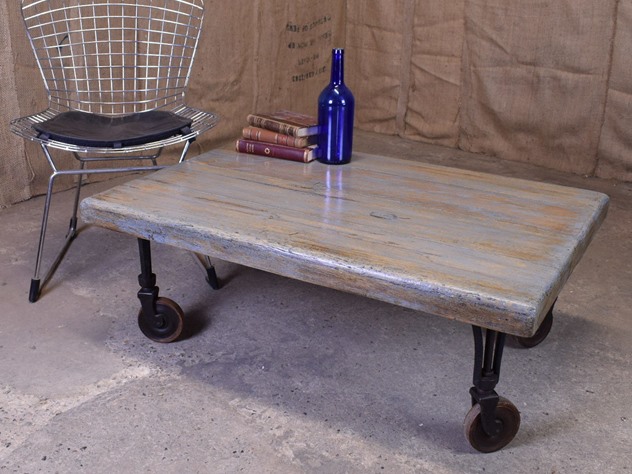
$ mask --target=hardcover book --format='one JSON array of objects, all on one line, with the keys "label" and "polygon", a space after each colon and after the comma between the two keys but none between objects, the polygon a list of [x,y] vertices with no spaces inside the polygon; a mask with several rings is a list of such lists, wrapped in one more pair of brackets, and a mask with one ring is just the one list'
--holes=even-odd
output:
[{"label": "hardcover book", "polygon": [[317,146],[311,146],[304,148],[298,148],[275,144],[254,141],[243,139],[239,139],[236,143],[236,149],[238,152],[256,155],[278,158],[294,161],[306,163],[313,161],[316,157]]},{"label": "hardcover book", "polygon": [[284,110],[278,112],[262,114],[258,113],[248,115],[247,120],[250,125],[256,127],[261,128],[296,137],[301,137],[317,135],[318,131],[318,122],[316,118],[312,116],[300,113]]},{"label": "hardcover book", "polygon": [[289,146],[297,148],[303,148],[315,144],[317,136],[315,135],[303,137],[296,137],[289,135],[280,133],[273,131],[251,126],[243,128],[242,135],[244,139]]}]

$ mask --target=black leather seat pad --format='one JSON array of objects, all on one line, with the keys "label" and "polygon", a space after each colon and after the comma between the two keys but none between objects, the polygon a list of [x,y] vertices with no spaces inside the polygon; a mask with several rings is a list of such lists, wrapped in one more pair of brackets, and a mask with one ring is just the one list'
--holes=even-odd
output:
[{"label": "black leather seat pad", "polygon": [[77,111],[70,111],[61,113],[53,118],[33,126],[40,134],[40,138],[47,139],[52,139],[65,143],[83,146],[119,148],[129,146],[140,145],[167,138],[175,135],[189,133],[192,120],[177,115],[168,111],[153,110],[146,112],[117,117],[112,117]]}]

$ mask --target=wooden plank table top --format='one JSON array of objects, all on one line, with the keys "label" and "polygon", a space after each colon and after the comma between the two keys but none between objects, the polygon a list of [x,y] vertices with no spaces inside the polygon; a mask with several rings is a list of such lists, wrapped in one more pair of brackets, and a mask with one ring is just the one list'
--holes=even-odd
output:
[{"label": "wooden plank table top", "polygon": [[84,200],[81,205],[82,217],[88,222],[136,236],[308,282],[361,295],[518,336],[533,335],[605,217],[609,198],[597,192],[355,152],[351,164],[331,167],[317,162],[305,164],[217,150],[118,186]]}]

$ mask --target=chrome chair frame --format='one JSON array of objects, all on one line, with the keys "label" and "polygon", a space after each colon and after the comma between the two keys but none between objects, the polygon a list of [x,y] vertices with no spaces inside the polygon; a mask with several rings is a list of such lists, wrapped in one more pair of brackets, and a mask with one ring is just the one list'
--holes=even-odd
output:
[{"label": "chrome chair frame", "polygon": [[[48,96],[48,108],[42,112],[12,120],[11,131],[24,138],[39,144],[52,170],[48,183],[34,273],[29,294],[29,301],[35,302],[45,284],[52,276],[77,233],[77,215],[83,176],[91,174],[150,171],[163,168],[156,163],[164,147],[183,143],[179,163],[184,160],[191,144],[198,135],[214,127],[219,119],[215,114],[186,106],[184,100],[204,18],[204,0],[22,0],[21,6],[24,23]],[[153,110],[164,110],[191,120],[190,128],[172,136],[139,144],[121,147],[77,145],[40,134],[34,127],[68,111],[77,111],[108,117],[121,117]],[[47,224],[54,183],[58,176],[77,175],[77,182],[71,219],[65,241],[44,277],[40,278]],[[71,152],[79,164],[78,169],[60,169],[50,152],[50,148]],[[207,257],[205,267],[209,275],[212,268]],[[131,161],[130,166],[121,166],[121,161]],[[119,166],[104,166],[109,161]],[[99,167],[90,167],[95,162]]]}]

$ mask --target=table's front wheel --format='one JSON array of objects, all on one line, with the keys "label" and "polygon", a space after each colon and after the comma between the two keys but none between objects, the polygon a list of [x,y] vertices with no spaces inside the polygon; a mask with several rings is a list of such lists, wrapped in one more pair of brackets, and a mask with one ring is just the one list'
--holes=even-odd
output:
[{"label": "table's front wheel", "polygon": [[490,435],[485,430],[482,423],[481,411],[481,407],[479,403],[474,404],[466,416],[464,423],[465,435],[472,447],[480,452],[487,453],[498,451],[511,442],[519,430],[520,422],[520,414],[517,408],[508,400],[500,396],[495,411],[495,433]]},{"label": "table's front wheel", "polygon": [[138,317],[138,324],[143,334],[150,339],[156,342],[163,343],[167,343],[175,341],[181,334],[184,326],[184,313],[178,304],[169,298],[159,297],[156,301],[155,305],[156,311],[156,315],[146,315],[141,307]]}]

